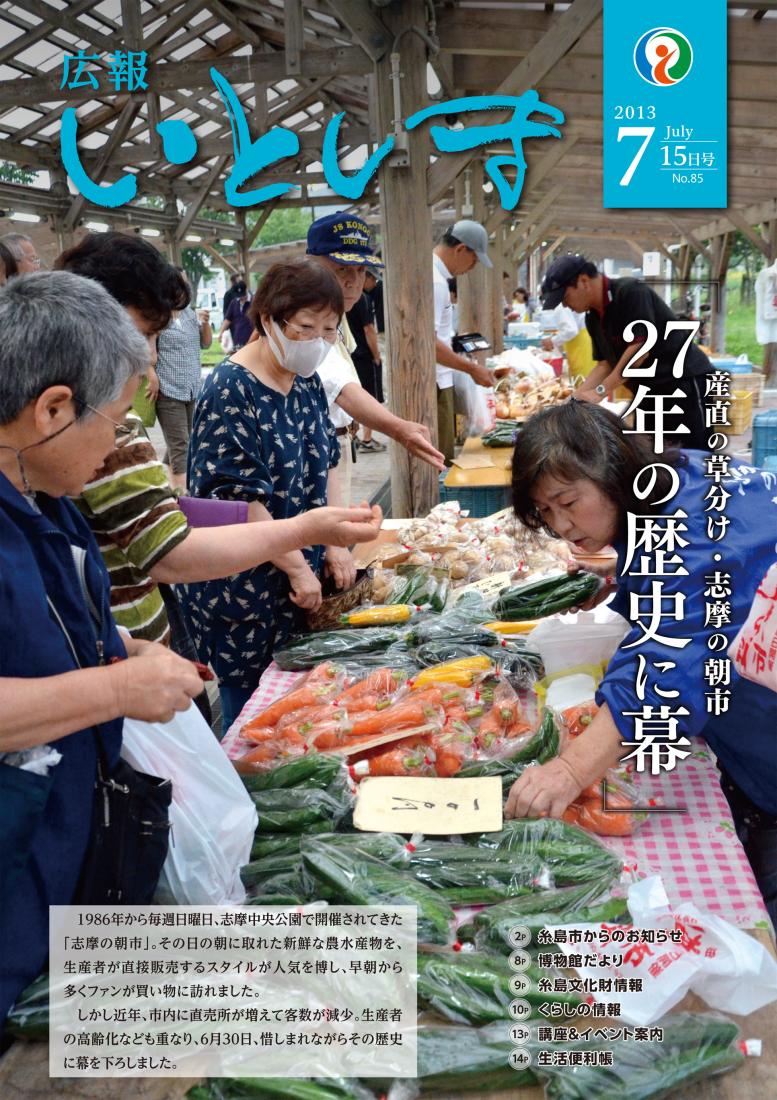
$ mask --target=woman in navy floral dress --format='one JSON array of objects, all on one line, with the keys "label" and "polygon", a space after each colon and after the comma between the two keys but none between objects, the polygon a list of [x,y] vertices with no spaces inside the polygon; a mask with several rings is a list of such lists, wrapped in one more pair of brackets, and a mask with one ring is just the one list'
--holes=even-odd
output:
[{"label": "woman in navy floral dress", "polygon": [[[222,362],[205,382],[197,403],[189,451],[188,482],[192,495],[249,502],[249,522],[286,519],[325,504],[339,494],[330,483],[330,472],[339,460],[339,446],[316,369],[337,337],[337,329],[344,307],[339,282],[322,266],[306,259],[272,266],[251,303],[251,314],[261,337]],[[222,707],[222,729],[226,731],[254,691],[277,643],[299,625],[300,610],[314,610],[321,602],[320,572],[324,566],[342,586],[355,574],[349,551],[334,547],[313,546],[226,579],[181,586],[182,603],[199,655],[211,664],[219,678]]]}]

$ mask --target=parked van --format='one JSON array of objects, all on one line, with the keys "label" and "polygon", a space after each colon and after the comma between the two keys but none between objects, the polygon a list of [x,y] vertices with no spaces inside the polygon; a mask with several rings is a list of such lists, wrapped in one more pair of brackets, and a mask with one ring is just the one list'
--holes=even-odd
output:
[{"label": "parked van", "polygon": [[210,312],[210,321],[214,334],[218,332],[223,320],[223,294],[219,294],[216,289],[207,287],[200,287],[197,292],[196,301],[196,309],[208,309]]}]

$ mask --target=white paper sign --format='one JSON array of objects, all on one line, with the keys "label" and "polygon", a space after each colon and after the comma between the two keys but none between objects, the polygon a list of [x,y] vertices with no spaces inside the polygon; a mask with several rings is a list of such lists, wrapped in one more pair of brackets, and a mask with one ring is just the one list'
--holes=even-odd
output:
[{"label": "white paper sign", "polygon": [[451,779],[419,777],[371,777],[364,780],[359,786],[354,814],[354,827],[364,831],[383,831],[403,833],[422,833],[426,835],[450,835],[474,832],[494,832],[502,829],[502,786],[499,777],[464,779]]}]

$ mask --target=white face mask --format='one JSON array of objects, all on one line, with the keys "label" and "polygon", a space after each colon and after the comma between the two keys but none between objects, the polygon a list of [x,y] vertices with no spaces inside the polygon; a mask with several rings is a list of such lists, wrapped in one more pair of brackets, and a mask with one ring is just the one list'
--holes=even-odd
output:
[{"label": "white face mask", "polygon": [[272,334],[268,333],[268,337],[272,340],[276,356],[283,368],[304,378],[308,378],[312,376],[323,362],[331,349],[331,345],[322,338],[318,337],[308,340],[291,340],[284,334],[275,322],[271,320]]}]

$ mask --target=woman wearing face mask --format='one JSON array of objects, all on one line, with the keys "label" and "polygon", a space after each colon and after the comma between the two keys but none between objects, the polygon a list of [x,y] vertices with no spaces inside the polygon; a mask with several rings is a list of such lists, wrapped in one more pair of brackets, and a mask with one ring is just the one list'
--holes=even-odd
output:
[{"label": "woman wearing face mask", "polygon": [[[338,441],[329,417],[326,397],[316,371],[337,338],[337,328],[343,312],[343,296],[337,279],[320,265],[307,259],[274,265],[264,277],[251,303],[251,318],[262,336],[223,361],[204,384],[195,411],[189,452],[188,483],[193,496],[248,501],[250,522],[290,518],[315,507],[339,503],[332,470],[339,458]],[[341,589],[354,581],[355,568],[349,551],[336,547],[317,546],[276,557],[272,562],[227,579],[185,586],[180,595],[201,660],[209,660],[219,677],[224,731],[230,726],[258,684],[277,644],[299,624],[299,610],[315,610],[321,603],[320,571],[323,566]]]}]

